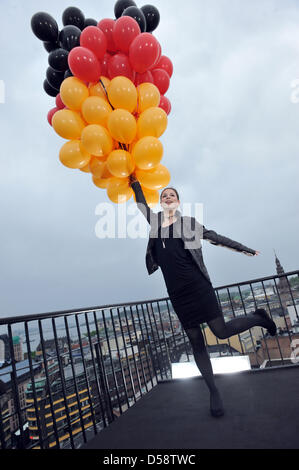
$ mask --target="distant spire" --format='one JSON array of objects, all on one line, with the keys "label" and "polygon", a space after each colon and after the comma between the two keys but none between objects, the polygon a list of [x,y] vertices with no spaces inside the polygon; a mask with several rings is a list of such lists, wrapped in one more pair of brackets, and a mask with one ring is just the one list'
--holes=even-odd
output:
[{"label": "distant spire", "polygon": [[[288,282],[286,277],[280,277],[278,281],[278,288],[281,295],[282,297],[284,293],[287,297],[289,294],[289,289]],[[274,249],[275,256],[276,270],[278,275],[281,275],[285,273],[285,272],[276,254],[275,250]]]},{"label": "distant spire", "polygon": [[275,249],[274,251],[275,255],[275,259],[277,274],[284,274],[284,270],[276,254]]}]

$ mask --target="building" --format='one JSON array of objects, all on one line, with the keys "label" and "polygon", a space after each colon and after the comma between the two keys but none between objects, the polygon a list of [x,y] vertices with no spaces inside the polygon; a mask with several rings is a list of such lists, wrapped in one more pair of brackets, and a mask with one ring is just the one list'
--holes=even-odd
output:
[{"label": "building", "polygon": [[11,399],[11,394],[5,393],[5,389],[2,384],[1,388],[1,381],[0,384],[0,434],[1,432],[0,449],[5,447],[9,447],[11,442],[11,437],[10,414],[10,409],[9,411],[10,406],[9,402]]},{"label": "building", "polygon": [[[9,364],[11,360],[11,352],[9,342],[9,338],[7,334],[2,334],[4,335],[0,335],[0,367],[4,364]],[[13,336],[12,341],[13,339],[13,342],[14,358],[16,362],[23,361],[24,357],[22,345],[22,340],[20,336]]]},{"label": "building", "polygon": [[[43,353],[43,348],[44,346],[44,350],[46,354],[51,354],[56,351],[56,342],[54,338],[49,340],[44,340],[43,345],[43,347],[41,343],[39,343],[36,349],[35,355],[36,359],[42,357]],[[68,344],[67,339],[68,338],[64,337],[63,338],[59,337],[60,338],[57,338],[58,351],[62,354],[68,351]]]},{"label": "building", "polygon": [[[250,360],[253,365],[254,361],[258,367],[262,367],[262,365],[267,363],[271,365],[271,361],[273,361],[273,365],[283,365],[293,363],[292,360],[294,349],[299,343],[299,334],[292,334],[291,341],[289,333],[281,330],[276,337],[272,337],[268,335],[261,339],[260,343],[255,354],[256,355],[250,354]],[[297,358],[297,363],[299,360],[299,358]]]},{"label": "building", "polygon": [[36,377],[41,373],[42,369],[40,364],[32,364],[32,370],[30,371],[29,360],[25,360],[16,363],[16,377],[14,381],[13,376],[13,369],[11,365],[0,368],[0,420],[2,427],[2,439],[0,439],[0,448],[7,444],[12,445],[7,439],[15,434],[19,429],[20,425],[19,420],[19,416],[17,412],[16,403],[13,397],[18,396],[21,416],[23,426],[26,422],[26,414],[25,409],[26,405],[25,396],[25,391],[29,383],[31,383],[31,373]]},{"label": "building", "polygon": [[7,364],[9,362],[11,354],[10,352],[8,336],[7,334],[3,334],[5,335],[0,335],[0,366],[1,368],[3,364]]},{"label": "building", "polygon": [[36,404],[32,383],[28,384],[25,394],[26,396],[27,416],[29,432],[29,436],[31,443],[37,442],[35,449],[41,448],[39,441],[40,437],[43,442],[43,448],[49,448],[58,447],[56,436],[59,441],[60,445],[69,440],[72,434],[73,438],[84,429],[87,429],[93,425],[92,414],[92,397],[90,385],[86,383],[86,380],[82,364],[74,364],[75,369],[76,383],[72,374],[72,367],[68,366],[64,368],[64,380],[60,377],[55,377],[48,387],[46,376],[36,381],[35,380]]},{"label": "building", "polygon": [[22,343],[21,337],[17,336],[14,336],[13,339],[14,357],[16,362],[22,361],[24,360],[24,356],[23,352]]}]

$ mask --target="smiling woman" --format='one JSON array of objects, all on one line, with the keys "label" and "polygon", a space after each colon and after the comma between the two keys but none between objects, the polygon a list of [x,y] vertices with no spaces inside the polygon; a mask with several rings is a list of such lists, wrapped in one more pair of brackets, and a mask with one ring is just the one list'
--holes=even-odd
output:
[{"label": "smiling woman", "polygon": [[160,198],[160,202],[162,207],[164,211],[164,220],[162,224],[163,228],[169,225],[177,220],[175,217],[175,212],[179,205],[179,196],[177,191],[173,188],[165,188],[161,193]]},{"label": "smiling woman", "polygon": [[[198,223],[196,219],[181,215],[178,209],[180,202],[178,192],[172,187],[163,189],[160,197],[160,201],[163,211],[156,214],[150,209],[143,194],[141,186],[134,174],[129,178],[139,208],[151,226],[150,238],[147,249],[146,261],[149,274],[151,274],[160,267],[162,271],[171,303],[191,343],[196,363],[210,391],[210,410],[213,417],[221,417],[224,413],[222,399],[214,381],[213,372],[209,356],[206,350],[204,338],[201,329],[201,323],[207,323],[211,330],[218,338],[225,339],[255,326],[262,326],[268,329],[271,335],[276,335],[276,326],[264,310],[258,309],[253,314],[239,317],[225,323],[224,318],[202,257],[200,238],[205,239],[214,244],[224,246],[253,256],[258,254],[258,252],[206,228]],[[191,248],[188,244],[193,237],[198,243],[197,248]]]}]

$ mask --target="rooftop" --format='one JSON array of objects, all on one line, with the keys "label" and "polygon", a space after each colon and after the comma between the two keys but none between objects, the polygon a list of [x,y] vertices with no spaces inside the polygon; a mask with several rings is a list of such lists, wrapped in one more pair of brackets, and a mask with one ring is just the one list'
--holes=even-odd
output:
[{"label": "rooftop", "polygon": [[[26,374],[29,374],[30,370],[29,364],[29,360],[24,360],[19,362],[18,361],[15,365],[16,369],[16,376],[19,378]],[[9,383],[11,380],[11,374],[13,370],[12,365],[7,365],[9,366],[3,367],[0,370],[0,382]],[[36,369],[40,366],[37,364],[33,364],[31,368]]]},{"label": "rooftop", "polygon": [[135,404],[103,430],[81,447],[85,449],[299,449],[298,431],[299,427],[298,399],[299,379],[299,364],[260,370],[252,370],[230,374],[216,374],[216,382],[222,395],[226,413],[222,418],[213,418],[209,412],[209,392],[201,377],[161,381]]}]

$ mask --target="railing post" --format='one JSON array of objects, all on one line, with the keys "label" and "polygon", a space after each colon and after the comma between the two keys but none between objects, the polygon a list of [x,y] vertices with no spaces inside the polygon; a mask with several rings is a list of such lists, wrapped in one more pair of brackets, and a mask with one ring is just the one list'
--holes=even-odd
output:
[{"label": "railing post", "polygon": [[1,449],[5,449],[6,448],[6,444],[4,431],[3,424],[4,421],[1,406],[2,406],[1,402],[1,398],[0,401],[0,435]]},{"label": "railing post", "polygon": [[16,367],[16,361],[14,353],[13,340],[12,329],[10,323],[8,326],[9,339],[10,355],[11,359],[12,371],[10,375],[11,377],[12,390],[14,399],[13,400],[15,406],[17,411],[18,421],[20,432],[20,448],[25,448],[24,443],[25,439],[23,427],[23,418],[21,408],[19,393],[18,387],[18,383]]},{"label": "railing post", "polygon": [[167,355],[168,363],[171,379],[173,378],[172,369],[172,365],[170,357],[169,348],[166,340],[166,351]]},{"label": "railing post", "polygon": [[105,412],[107,409],[108,421],[109,425],[115,418],[114,416],[112,404],[109,392],[108,384],[107,382],[103,364],[100,356],[100,352],[99,350],[100,346],[99,342],[94,344],[95,347],[97,363],[98,367],[99,377],[99,381],[102,393],[105,409],[104,407],[103,419],[105,423]]}]

